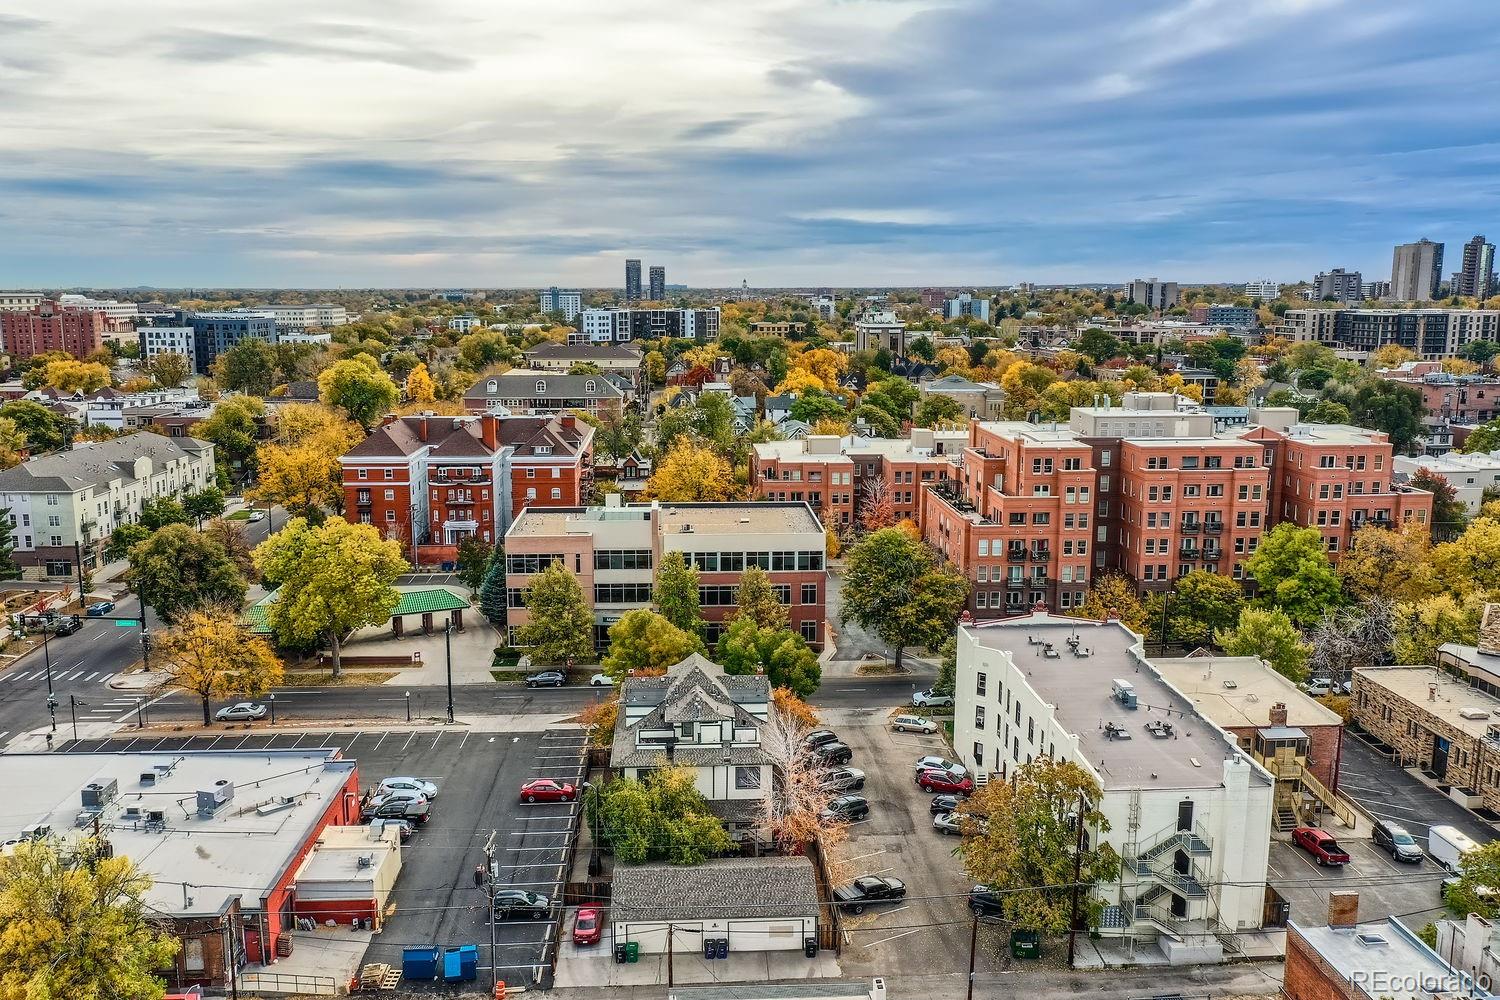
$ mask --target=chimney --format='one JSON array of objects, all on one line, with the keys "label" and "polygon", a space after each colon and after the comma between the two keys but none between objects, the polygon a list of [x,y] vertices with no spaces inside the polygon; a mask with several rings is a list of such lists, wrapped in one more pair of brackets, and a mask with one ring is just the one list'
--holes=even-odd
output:
[{"label": "chimney", "polygon": [[498,445],[499,418],[492,414],[487,414],[480,417],[480,436],[482,441],[491,452],[495,451]]},{"label": "chimney", "polygon": [[1272,726],[1286,726],[1288,719],[1288,710],[1286,704],[1282,702],[1277,702],[1270,708],[1269,715],[1269,721]]},{"label": "chimney", "polygon": [[427,442],[429,437],[428,418],[425,414],[415,418],[416,429],[419,440],[423,442]]},{"label": "chimney", "polygon": [[1478,636],[1477,645],[1480,652],[1495,655],[1500,655],[1500,604],[1485,604]]},{"label": "chimney", "polygon": [[1333,928],[1353,928],[1358,924],[1359,894],[1355,892],[1334,891],[1330,893],[1328,911],[1328,927]]},{"label": "chimney", "polygon": [[1438,685],[1435,683],[1428,683],[1428,702],[1437,702],[1437,689]]},{"label": "chimney", "polygon": [[567,430],[574,430],[576,426],[577,417],[571,413],[559,414],[558,420],[561,427]]}]

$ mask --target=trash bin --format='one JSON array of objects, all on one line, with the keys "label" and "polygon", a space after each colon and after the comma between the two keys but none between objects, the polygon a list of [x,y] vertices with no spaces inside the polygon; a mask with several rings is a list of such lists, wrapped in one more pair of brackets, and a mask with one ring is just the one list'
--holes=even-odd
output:
[{"label": "trash bin", "polygon": [[418,981],[431,981],[437,977],[439,958],[439,949],[435,947],[415,947],[403,949],[402,968],[402,978]]},{"label": "trash bin", "polygon": [[1011,950],[1013,958],[1022,959],[1036,959],[1040,957],[1040,932],[1032,930],[1014,930],[1011,936]]},{"label": "trash bin", "polygon": [[625,944],[627,963],[637,963],[639,959],[640,944],[636,941],[630,941]]},{"label": "trash bin", "polygon": [[476,945],[465,945],[458,948],[460,967],[460,980],[465,981],[473,981],[477,979],[478,949]]},{"label": "trash bin", "polygon": [[458,949],[449,949],[444,952],[442,958],[442,980],[446,983],[452,983],[460,981],[461,975],[461,964]]}]

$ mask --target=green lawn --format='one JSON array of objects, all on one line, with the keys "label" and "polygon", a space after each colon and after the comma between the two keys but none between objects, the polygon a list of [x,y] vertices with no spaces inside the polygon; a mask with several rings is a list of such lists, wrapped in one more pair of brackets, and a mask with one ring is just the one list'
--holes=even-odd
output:
[{"label": "green lawn", "polygon": [[230,514],[226,515],[226,519],[233,520],[248,520],[253,512],[249,509],[244,509]]}]

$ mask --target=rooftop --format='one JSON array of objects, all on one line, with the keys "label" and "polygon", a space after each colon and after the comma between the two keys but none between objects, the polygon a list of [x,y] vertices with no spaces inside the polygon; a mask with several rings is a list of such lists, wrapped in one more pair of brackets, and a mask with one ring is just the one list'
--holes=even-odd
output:
[{"label": "rooftop", "polygon": [[1318,444],[1354,446],[1361,445],[1375,445],[1387,443],[1390,438],[1382,432],[1356,426],[1339,424],[1318,424],[1296,423],[1283,433],[1288,440]]},{"label": "rooftop", "polygon": [[[1041,613],[963,628],[979,646],[1007,652],[1038,696],[1052,705],[1056,721],[1076,738],[1088,762],[1098,773],[1105,788],[1151,786],[1176,788],[1217,787],[1223,782],[1222,761],[1237,752],[1231,742],[1141,659],[1141,639],[1119,622],[1100,622]],[[1119,677],[1133,684],[1139,704],[1136,710],[1125,709],[1112,695],[1112,682]],[[1173,729],[1170,738],[1158,738],[1145,731],[1147,723],[1169,721]],[[1131,739],[1112,739],[1105,735],[1107,722],[1125,728]],[[1076,655],[1067,642],[1072,637],[1089,656]],[[1046,657],[1047,642],[1059,656]]]},{"label": "rooftop", "polygon": [[[1382,688],[1449,724],[1454,728],[1476,738],[1484,738],[1492,724],[1500,723],[1500,699],[1495,698],[1444,672],[1430,666],[1396,666],[1359,668],[1354,671],[1356,685],[1362,680]],[[1487,713],[1483,718],[1464,718],[1463,712],[1472,710]]]},{"label": "rooftop", "polygon": [[124,437],[91,443],[68,450],[33,458],[0,474],[0,491],[18,493],[39,491],[74,492],[87,488],[105,486],[114,480],[131,481],[135,480],[134,463],[142,456],[151,460],[150,475],[160,473],[166,464],[213,447],[210,443],[191,438],[170,438],[151,432],[139,431]]},{"label": "rooftop", "polygon": [[1194,705],[1205,717],[1225,728],[1268,727],[1270,707],[1279,702],[1285,704],[1288,710],[1287,725],[1294,727],[1341,725],[1343,719],[1338,714],[1301,692],[1293,682],[1254,656],[1223,657],[1152,658],[1150,662],[1167,682],[1191,699]]},{"label": "rooftop", "polygon": [[1059,423],[1033,424],[1025,421],[1008,420],[1004,421],[981,421],[978,426],[983,430],[999,436],[1033,445],[1072,447],[1084,451],[1092,451],[1090,447],[1079,440],[1079,435],[1067,426]]},{"label": "rooftop", "polygon": [[[17,838],[25,827],[42,822],[64,836],[93,819],[83,811],[82,792],[86,785],[116,785],[117,794],[99,813],[101,828],[118,854],[129,857],[155,880],[145,902],[155,910],[170,914],[217,914],[236,895],[257,900],[289,865],[355,770],[355,761],[333,759],[331,749],[301,749],[246,752],[64,753],[6,755],[6,809],[0,819],[0,842]],[[199,793],[228,787],[232,797],[206,817],[199,813]]]},{"label": "rooftop", "polygon": [[[1436,996],[1454,1000],[1470,997],[1489,997],[1485,991],[1458,991],[1456,972],[1394,917],[1384,921],[1360,923],[1350,927],[1304,926],[1293,920],[1290,925],[1334,972],[1363,990],[1364,995],[1381,997],[1385,1000],[1427,1000]],[[1444,984],[1438,990],[1416,987],[1429,984]]]},{"label": "rooftop", "polygon": [[[794,532],[823,533],[822,524],[806,503],[756,501],[732,503],[685,503],[681,504],[643,503],[584,508],[525,508],[517,515],[506,537],[545,536],[588,533],[590,525],[649,520],[652,507],[658,508],[662,534],[704,533],[781,534]],[[683,532],[690,525],[691,532]]]},{"label": "rooftop", "polygon": [[615,868],[610,917],[613,922],[715,919],[747,919],[763,917],[817,917],[819,910],[812,862],[804,856],[772,857],[711,860],[700,866],[646,865],[635,866],[621,865]]}]

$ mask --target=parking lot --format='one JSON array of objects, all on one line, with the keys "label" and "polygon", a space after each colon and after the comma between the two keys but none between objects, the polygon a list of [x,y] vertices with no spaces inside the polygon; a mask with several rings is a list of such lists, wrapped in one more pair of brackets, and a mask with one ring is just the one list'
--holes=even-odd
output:
[{"label": "parking lot", "polygon": [[845,976],[887,975],[892,967],[921,969],[930,974],[967,970],[971,921],[967,905],[968,882],[963,875],[960,861],[954,854],[960,839],[933,830],[929,796],[916,787],[912,762],[926,754],[950,754],[939,735],[897,734],[887,729],[887,708],[842,711],[831,725],[855,753],[851,765],[865,771],[868,780],[862,792],[870,804],[870,818],[854,824],[840,854],[856,874],[891,875],[905,882],[907,901],[897,906],[873,907],[859,915],[845,915],[842,922],[848,938],[839,962]]},{"label": "parking lot", "polygon": [[[59,749],[76,752],[242,750],[331,747],[358,761],[361,786],[370,787],[389,775],[410,775],[435,782],[440,788],[429,817],[403,849],[403,867],[392,896],[396,906],[367,952],[365,962],[388,962],[399,967],[403,947],[479,945],[481,982],[488,983],[491,964],[485,898],[473,879],[474,866],[484,864],[484,847],[493,832],[499,883],[546,894],[554,900],[554,918],[560,915],[561,882],[579,803],[521,805],[519,785],[534,777],[552,777],[576,783],[582,778],[583,733],[570,728],[523,734],[490,734],[448,729],[422,729],[405,731],[266,733],[230,732],[220,736],[160,737],[69,742]],[[497,922],[494,963],[499,978],[513,984],[539,982],[549,966],[557,938],[557,921],[553,919]]]},{"label": "parking lot", "polygon": [[1330,893],[1336,891],[1358,892],[1360,920],[1378,921],[1396,915],[1414,930],[1446,914],[1440,896],[1440,885],[1447,872],[1429,858],[1418,864],[1400,864],[1367,839],[1339,838],[1339,844],[1350,856],[1352,862],[1340,868],[1320,867],[1309,853],[1283,840],[1272,842],[1268,867],[1268,881],[1290,904],[1290,918],[1301,923],[1325,923]]}]

